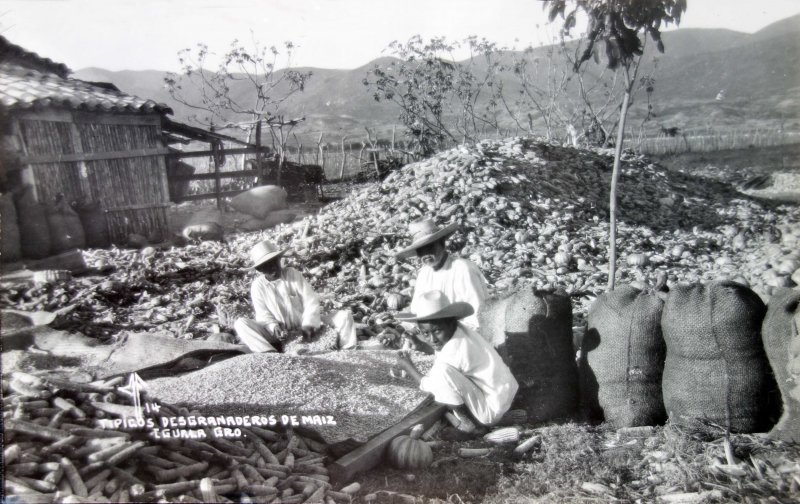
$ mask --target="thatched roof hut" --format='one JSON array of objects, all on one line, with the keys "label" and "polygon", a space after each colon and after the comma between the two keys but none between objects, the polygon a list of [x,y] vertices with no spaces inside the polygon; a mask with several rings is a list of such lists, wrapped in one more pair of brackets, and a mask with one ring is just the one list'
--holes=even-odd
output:
[{"label": "thatched roof hut", "polygon": [[4,193],[22,184],[30,184],[39,203],[50,204],[62,193],[68,201],[89,201],[99,203],[107,218],[109,234],[113,242],[123,242],[131,232],[147,236],[167,231],[166,208],[169,204],[166,162],[167,149],[162,139],[162,120],[173,111],[166,105],[122,93],[112,84],[87,82],[70,78],[68,68],[15,45],[0,36],[0,184]]}]

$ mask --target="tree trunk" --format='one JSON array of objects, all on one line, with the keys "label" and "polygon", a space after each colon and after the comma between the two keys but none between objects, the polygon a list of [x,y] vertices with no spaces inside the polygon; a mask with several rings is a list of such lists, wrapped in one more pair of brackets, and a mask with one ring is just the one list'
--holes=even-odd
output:
[{"label": "tree trunk", "polygon": [[618,125],[617,139],[610,191],[610,203],[609,207],[610,213],[609,263],[608,291],[613,290],[615,286],[616,264],[616,240],[617,184],[619,176],[624,135],[624,131],[630,95],[630,88],[633,86],[628,86],[624,94],[620,118]]}]

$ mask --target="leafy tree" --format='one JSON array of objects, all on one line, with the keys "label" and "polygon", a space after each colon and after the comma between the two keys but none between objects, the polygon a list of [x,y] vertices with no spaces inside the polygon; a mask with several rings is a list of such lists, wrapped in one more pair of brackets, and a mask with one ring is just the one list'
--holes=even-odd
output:
[{"label": "leafy tree", "polygon": [[657,45],[659,52],[665,51],[660,32],[662,24],[679,24],[681,16],[686,9],[686,0],[545,0],[551,22],[559,16],[564,20],[563,28],[566,35],[575,27],[578,11],[582,11],[588,16],[588,25],[582,41],[585,42],[573,67],[576,72],[587,62],[598,56],[598,46],[604,45],[606,65],[610,70],[622,70],[625,81],[625,85],[617,131],[617,138],[610,193],[610,264],[608,289],[613,290],[615,284],[616,264],[616,229],[617,187],[623,143],[625,124],[631,95],[637,80],[637,73],[643,50],[643,41],[639,34],[648,35]]},{"label": "leafy tree", "polygon": [[[393,42],[389,45],[390,52],[399,59],[384,66],[377,65],[366,73],[362,83],[371,90],[376,101],[391,101],[400,108],[399,118],[423,155],[429,155],[451,143],[476,141],[478,135],[487,128],[498,128],[496,110],[499,106],[490,91],[496,80],[496,76],[500,69],[496,46],[484,39],[469,37],[461,42],[450,42],[443,38],[435,38],[425,41],[419,36],[413,36],[407,43]],[[469,57],[463,62],[455,63],[454,52],[461,47],[468,49]]]},{"label": "leafy tree", "polygon": [[[262,123],[266,124],[281,154],[278,175],[279,179],[284,157],[282,154],[288,140],[287,124],[293,125],[292,121],[286,122],[280,112],[281,106],[290,96],[303,90],[312,73],[291,69],[291,60],[295,47],[292,42],[285,42],[282,51],[274,46],[264,46],[254,39],[248,48],[236,39],[232,42],[227,52],[220,56],[215,70],[209,70],[217,59],[215,54],[204,44],[198,44],[194,51],[190,49],[181,50],[178,54],[181,69],[179,73],[168,73],[163,80],[172,98],[195,111],[189,119],[213,129],[235,128],[246,133],[247,140],[252,143],[254,135]],[[280,60],[285,64],[283,69],[276,68]]]}]

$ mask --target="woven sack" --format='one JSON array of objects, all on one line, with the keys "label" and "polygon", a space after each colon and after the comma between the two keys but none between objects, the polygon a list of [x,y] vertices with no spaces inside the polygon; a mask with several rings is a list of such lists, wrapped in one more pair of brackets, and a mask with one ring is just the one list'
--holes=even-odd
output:
[{"label": "woven sack", "polygon": [[216,209],[206,209],[195,212],[184,227],[182,233],[186,239],[203,241],[214,240],[220,241],[223,239],[224,231],[221,224],[222,218],[221,212]]},{"label": "woven sack", "polygon": [[[529,421],[538,422],[567,418],[574,416],[578,403],[578,379],[572,340],[572,314],[570,298],[563,291],[549,292],[525,288],[505,299],[504,332],[494,336],[497,349],[519,383],[519,388],[515,401],[517,407],[527,409]],[[483,320],[480,326],[484,331]]]},{"label": "woven sack", "polygon": [[667,349],[662,385],[663,400],[671,422],[690,426],[701,418],[737,432],[756,432],[768,427],[770,415],[769,394],[775,389],[760,336],[760,329],[766,310],[764,303],[752,290],[736,282],[721,281],[705,284],[680,285],[672,288],[663,310],[662,329]]},{"label": "woven sack", "polygon": [[272,185],[265,185],[256,187],[241,193],[231,199],[231,206],[237,211],[263,220],[272,211],[284,209],[287,207],[287,194],[285,190],[280,187]]},{"label": "woven sack", "polygon": [[21,252],[20,231],[17,218],[17,213],[14,200],[11,194],[0,195],[0,260],[5,263],[19,260],[21,257]]},{"label": "woven sack", "polygon": [[788,441],[800,442],[800,290],[780,289],[774,293],[769,302],[767,313],[762,326],[762,332],[765,349],[780,391],[783,412],[778,422],[769,433],[772,438]]},{"label": "woven sack", "polygon": [[45,207],[37,202],[34,196],[33,188],[28,184],[20,194],[16,202],[17,216],[19,227],[21,251],[24,258],[40,259],[49,256],[51,251],[51,240],[46,211]]},{"label": "woven sack", "polygon": [[478,313],[479,331],[482,337],[496,348],[504,344],[506,338],[505,331],[505,319],[507,307],[513,294],[500,297],[488,298],[482,305]]},{"label": "woven sack", "polygon": [[51,252],[55,254],[76,248],[80,249],[85,248],[86,243],[84,230],[79,216],[71,207],[63,196],[59,196],[53,206],[48,209],[47,214],[48,225],[50,232],[51,248]]},{"label": "woven sack", "polygon": [[111,244],[109,236],[106,215],[98,202],[91,202],[78,205],[76,209],[84,230],[85,236],[86,246],[90,248],[103,248],[107,247]]},{"label": "woven sack", "polygon": [[661,330],[661,320],[663,301],[653,292],[644,291],[625,285],[599,296],[589,308],[587,331],[583,341],[581,366],[582,384],[581,392],[583,404],[588,408],[592,419],[604,420],[617,428],[662,424],[667,418],[662,399],[661,384],[666,349]]}]

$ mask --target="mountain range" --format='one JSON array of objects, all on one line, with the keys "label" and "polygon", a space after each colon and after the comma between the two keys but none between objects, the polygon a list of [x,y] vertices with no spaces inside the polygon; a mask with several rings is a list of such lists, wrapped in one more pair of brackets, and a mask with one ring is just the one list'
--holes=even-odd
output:
[{"label": "mountain range", "polygon": [[[752,34],[722,29],[679,29],[663,33],[664,54],[657,53],[652,44],[646,45],[640,75],[652,74],[655,78],[651,100],[653,117],[649,123],[651,128],[676,127],[685,130],[706,128],[765,127],[780,125],[788,129],[800,129],[800,14],[772,24]],[[307,119],[294,131],[305,141],[316,141],[321,132],[327,141],[337,141],[345,134],[362,138],[366,136],[365,126],[372,129],[385,139],[395,124],[400,131],[399,109],[389,103],[375,101],[370,90],[362,82],[368,71],[378,65],[385,68],[397,59],[382,57],[356,69],[340,70],[313,68],[296,69],[313,73],[303,92],[291,96],[283,105],[283,115],[291,118],[303,116]],[[172,98],[164,85],[165,72],[152,70],[134,71],[110,71],[98,68],[85,68],[74,72],[73,77],[88,81],[112,83],[124,92],[168,104],[174,111],[176,120],[187,121],[192,111]],[[609,72],[602,72],[602,59],[599,65],[589,61],[587,69],[588,82],[610,84]],[[521,84],[511,71],[500,75],[507,96],[518,96]],[[644,93],[640,93],[631,111],[633,122],[645,118]],[[548,59],[553,47],[534,48],[527,56],[528,61]],[[253,93],[247,84],[231,88],[231,95],[240,99]],[[509,62],[524,55],[520,52],[498,53],[500,61]],[[500,121],[511,130],[514,124],[508,116]],[[548,75],[535,75],[533,80],[542,84]]]}]

